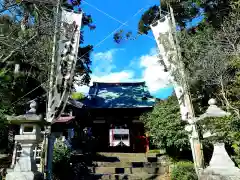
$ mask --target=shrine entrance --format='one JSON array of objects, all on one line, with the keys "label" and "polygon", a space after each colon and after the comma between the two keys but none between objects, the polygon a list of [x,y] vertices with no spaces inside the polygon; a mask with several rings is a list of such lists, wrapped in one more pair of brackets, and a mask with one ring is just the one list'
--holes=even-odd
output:
[{"label": "shrine entrance", "polygon": [[120,152],[129,153],[134,152],[138,153],[142,152],[146,152],[146,143],[143,137],[144,137],[144,128],[142,123],[122,124],[124,125],[115,124],[99,123],[95,123],[97,124],[93,124],[92,131],[93,135],[96,139],[97,145],[97,151],[102,152]]}]

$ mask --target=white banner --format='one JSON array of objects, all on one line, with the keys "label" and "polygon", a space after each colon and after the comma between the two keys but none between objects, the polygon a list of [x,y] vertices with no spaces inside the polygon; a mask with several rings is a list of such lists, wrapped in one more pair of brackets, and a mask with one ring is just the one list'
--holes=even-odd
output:
[{"label": "white banner", "polygon": [[82,24],[82,13],[75,13],[72,11],[70,11],[63,9],[61,11],[61,15],[60,30],[58,42],[56,67],[55,72],[56,76],[52,86],[53,90],[52,91],[52,95],[53,99],[49,100],[50,108],[48,116],[47,121],[52,123],[60,117],[62,113],[65,108],[67,101],[71,92],[71,88],[75,69],[78,56],[78,51],[80,39],[80,32]]},{"label": "white banner", "polygon": [[[184,72],[182,70],[180,66],[181,62],[180,63],[181,60],[178,55],[176,43],[173,38],[173,32],[174,34],[173,28],[175,28],[175,22],[171,22],[171,18],[170,13],[159,20],[155,23],[151,25],[151,29],[155,38],[157,44],[160,52],[159,53],[161,59],[160,59],[164,64],[171,75],[176,73],[174,72],[178,71],[180,76],[184,76]],[[170,80],[174,87],[175,92],[179,102],[181,115],[182,116],[182,120],[187,120],[190,110],[186,104],[185,100],[184,89],[181,83],[175,81],[172,75],[171,80]]]}]

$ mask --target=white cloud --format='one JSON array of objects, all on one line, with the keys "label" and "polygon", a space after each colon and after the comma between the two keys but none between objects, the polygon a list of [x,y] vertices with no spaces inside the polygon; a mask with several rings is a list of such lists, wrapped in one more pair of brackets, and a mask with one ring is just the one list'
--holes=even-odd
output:
[{"label": "white cloud", "polygon": [[[95,67],[93,70],[93,75],[92,73],[90,85],[91,86],[93,82],[128,82],[133,81],[134,73],[133,71],[129,71],[125,70],[117,72],[112,72],[116,67],[114,64],[114,54],[115,56],[117,52],[124,50],[125,49],[111,49],[111,50],[104,52],[93,53],[93,67]],[[76,86],[76,90],[80,92],[82,92],[86,94],[88,93],[89,87],[87,86],[80,86],[82,87]]]},{"label": "white cloud", "polygon": [[94,74],[98,76],[103,76],[112,72],[116,67],[114,64],[114,55],[118,52],[123,50],[125,49],[113,49],[103,52],[94,53],[93,56],[93,67],[96,67],[93,70]]},{"label": "white cloud", "polygon": [[[92,85],[92,82],[128,82],[145,81],[151,93],[155,93],[161,89],[169,86],[169,73],[165,72],[163,68],[158,61],[156,48],[152,48],[149,53],[138,58],[131,62],[128,68],[131,69],[130,66],[139,66],[143,69],[142,72],[142,77],[136,80],[134,71],[129,70],[125,70],[117,72],[111,72],[115,69],[114,60],[114,56],[118,51],[123,49],[114,49],[104,52],[95,53],[93,56],[94,67],[90,85]],[[83,92],[87,94],[89,89],[89,86],[83,86],[81,87],[76,87],[77,91]]]},{"label": "white cloud", "polygon": [[94,60],[99,61],[97,60],[102,60],[111,62],[113,61],[113,57],[115,53],[119,51],[123,50],[125,49],[113,49],[103,52],[94,53],[93,56]]},{"label": "white cloud", "polygon": [[156,48],[152,48],[149,54],[141,56],[140,59],[140,65],[143,69],[144,67],[143,74],[143,79],[148,87],[150,92],[153,93],[158,91],[159,89],[164,88],[169,86],[169,73],[165,72],[164,71],[164,67],[159,64],[157,54]]},{"label": "white cloud", "polygon": [[131,81],[134,76],[134,73],[131,71],[119,71],[121,72],[116,72],[104,75],[105,76],[97,76],[93,75],[92,77],[92,81],[103,82],[122,82]]},{"label": "white cloud", "polygon": [[136,57],[132,59],[129,64],[128,67],[134,69],[139,68],[139,58],[136,58]]}]

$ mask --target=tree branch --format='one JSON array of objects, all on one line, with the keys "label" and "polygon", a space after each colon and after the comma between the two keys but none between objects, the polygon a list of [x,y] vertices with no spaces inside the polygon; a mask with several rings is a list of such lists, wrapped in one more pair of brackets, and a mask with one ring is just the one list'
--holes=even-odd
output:
[{"label": "tree branch", "polygon": [[34,39],[37,37],[37,34],[36,34],[33,36],[21,46],[16,48],[10,52],[8,56],[4,58],[1,62],[2,63],[6,62],[9,58],[11,58],[12,55],[18,51],[18,50],[27,45]]},{"label": "tree branch", "polygon": [[229,45],[231,45],[233,49],[234,52],[236,52],[236,49],[234,44],[232,43],[227,34],[224,26],[222,26],[222,29],[226,38],[227,38]]},{"label": "tree branch", "polygon": [[239,120],[240,118],[240,114],[238,109],[232,106],[227,98],[224,88],[222,76],[220,78],[221,92],[223,98],[228,109],[232,109],[235,113],[237,116]]}]

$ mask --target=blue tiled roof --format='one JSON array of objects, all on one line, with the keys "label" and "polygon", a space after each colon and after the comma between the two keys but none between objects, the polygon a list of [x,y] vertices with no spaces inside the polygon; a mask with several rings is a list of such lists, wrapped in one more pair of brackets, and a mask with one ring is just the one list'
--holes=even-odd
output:
[{"label": "blue tiled roof", "polygon": [[145,82],[131,83],[105,83],[95,82],[94,81],[93,86],[90,87],[88,98],[85,99],[84,102],[85,105],[90,108],[134,108],[149,107],[153,107],[155,100],[150,94],[147,87],[146,88]]}]

